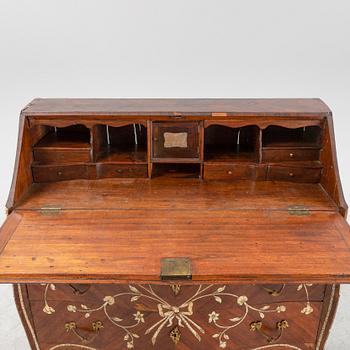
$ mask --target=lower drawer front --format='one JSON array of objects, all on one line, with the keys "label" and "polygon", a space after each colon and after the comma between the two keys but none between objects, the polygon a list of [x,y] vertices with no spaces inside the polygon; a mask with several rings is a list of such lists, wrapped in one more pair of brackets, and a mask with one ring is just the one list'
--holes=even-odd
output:
[{"label": "lower drawer front", "polygon": [[286,181],[294,182],[311,183],[316,183],[320,181],[322,169],[320,168],[306,168],[300,167],[282,166],[274,165],[269,167],[267,176],[267,180]]},{"label": "lower drawer front", "polygon": [[88,165],[62,165],[56,166],[52,165],[32,165],[33,180],[38,183],[45,182],[53,182],[66,180],[83,179],[88,179]]},{"label": "lower drawer front", "polygon": [[143,178],[147,177],[147,165],[145,164],[127,165],[129,164],[97,164],[96,170],[98,179],[107,178]]},{"label": "lower drawer front", "polygon": [[[314,349],[322,305],[321,301],[311,302],[306,293],[304,301],[266,302],[259,302],[257,298],[238,293],[244,288],[249,293],[249,286],[203,285],[199,286],[137,285],[116,285],[104,290],[104,295],[95,292],[95,297],[88,300],[82,295],[71,300],[49,300],[49,295],[59,292],[59,286],[51,285],[43,285],[43,300],[30,301],[35,328],[42,350],[67,349],[74,345],[87,346],[91,350],[100,350],[139,349],[146,350],[195,349],[202,350],[223,348],[253,350],[271,345],[278,349],[276,345],[281,344],[281,349],[287,349],[286,344],[295,349]],[[296,293],[302,293],[304,285],[294,287]],[[312,286],[304,286],[311,290]]]},{"label": "lower drawer front", "polygon": [[254,164],[204,164],[204,178],[210,180],[228,180],[232,179],[241,180],[254,180],[265,179],[265,167],[260,167]]}]

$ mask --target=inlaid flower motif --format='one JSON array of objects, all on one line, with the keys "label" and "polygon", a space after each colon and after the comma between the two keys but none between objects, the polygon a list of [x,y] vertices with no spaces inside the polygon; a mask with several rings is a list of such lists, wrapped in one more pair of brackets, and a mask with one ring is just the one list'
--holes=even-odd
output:
[{"label": "inlaid flower motif", "polygon": [[55,309],[46,304],[44,308],[43,307],[43,312],[44,312],[49,315],[53,314],[54,312],[55,314]]},{"label": "inlaid flower motif", "polygon": [[[135,308],[133,315],[135,321],[133,324],[127,323],[125,326],[123,319],[117,314],[111,315],[109,307],[116,304],[120,297],[127,296],[132,304],[141,298],[153,301],[158,309],[160,319],[148,328],[145,332],[146,335],[152,333],[152,343],[154,346],[159,335],[164,329],[175,326],[187,328],[198,341],[201,341],[201,336],[205,331],[192,317],[195,313],[195,305],[197,301],[209,298],[213,298],[218,304],[224,304],[228,298],[234,299],[232,301],[241,307],[237,311],[237,314],[232,314],[225,325],[222,315],[215,311],[208,314],[208,322],[218,329],[218,333],[211,336],[217,340],[219,348],[223,349],[228,347],[231,343],[229,333],[232,329],[241,326],[251,312],[256,313],[262,318],[271,313],[281,313],[286,312],[286,306],[280,305],[273,308],[269,305],[257,307],[248,303],[248,297],[244,295],[239,296],[227,290],[226,286],[222,286],[218,287],[214,285],[199,286],[196,292],[188,299],[181,304],[175,305],[170,304],[167,300],[158,295],[151,285],[129,285],[129,290],[121,292],[112,296],[105,296],[102,303],[96,306],[90,307],[84,304],[79,306],[71,305],[67,305],[67,311],[75,313],[82,313],[87,318],[96,312],[103,311],[110,322],[115,326],[120,328],[125,332],[124,339],[126,349],[135,349],[135,339],[141,338],[136,332],[136,327],[143,323],[146,323],[145,314]],[[298,292],[304,290],[307,298],[306,304],[304,308],[301,312],[306,315],[311,314],[314,310],[310,303],[308,289],[312,285],[302,284],[296,287]],[[53,284],[47,284],[45,288],[45,301],[44,312],[50,315],[56,311],[47,302],[47,293],[56,289]],[[118,308],[113,308],[113,312],[118,312]]]},{"label": "inlaid flower motif", "polygon": [[77,312],[77,307],[73,305],[69,305],[68,304],[67,309],[69,312],[75,312],[73,313]]},{"label": "inlaid flower motif", "polygon": [[219,347],[222,348],[226,348],[227,344],[227,342],[225,341],[220,341],[220,343]]},{"label": "inlaid flower motif", "polygon": [[113,305],[115,302],[115,298],[111,296],[107,296],[102,300],[105,302],[109,305]]},{"label": "inlaid flower motif", "polygon": [[297,290],[298,292],[302,290],[304,290],[306,295],[306,300],[307,298],[306,306],[301,310],[301,314],[302,313],[307,316],[308,315],[312,314],[314,310],[312,306],[311,306],[309,294],[308,288],[314,286],[311,284],[300,284],[299,286],[298,284]]},{"label": "inlaid flower motif", "polygon": [[276,308],[277,313],[287,312],[286,311],[286,307],[283,305],[281,305]]},{"label": "inlaid flower motif", "polygon": [[307,302],[306,307],[301,310],[301,314],[302,313],[306,315],[311,315],[309,314],[313,313],[314,309],[313,308],[309,302]]},{"label": "inlaid flower motif", "polygon": [[139,311],[138,310],[136,314],[133,314],[135,320],[139,322],[145,323],[144,316],[144,314],[143,314]]},{"label": "inlaid flower motif", "polygon": [[208,315],[209,317],[209,323],[216,322],[219,318],[219,314],[214,311],[212,312]]},{"label": "inlaid flower motif", "polygon": [[237,298],[237,304],[241,306],[243,306],[248,300],[249,299],[245,296],[241,296]]},{"label": "inlaid flower motif", "polygon": [[56,312],[54,308],[49,305],[48,300],[48,296],[49,288],[51,291],[55,291],[56,290],[56,286],[53,284],[44,284],[45,286],[44,299],[45,305],[43,309],[43,312],[49,315],[51,315]]}]

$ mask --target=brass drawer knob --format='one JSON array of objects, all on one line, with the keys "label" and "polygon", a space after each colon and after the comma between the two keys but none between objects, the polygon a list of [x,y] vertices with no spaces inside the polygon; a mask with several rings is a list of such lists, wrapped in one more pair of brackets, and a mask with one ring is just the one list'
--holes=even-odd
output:
[{"label": "brass drawer knob", "polygon": [[282,295],[283,292],[286,286],[284,283],[279,289],[272,289],[265,287],[262,288],[270,295],[274,297],[278,297],[278,296]]},{"label": "brass drawer knob", "polygon": [[91,286],[92,285],[76,284],[69,284],[69,287],[74,291],[72,292],[76,295],[83,295],[88,292]]},{"label": "brass drawer knob", "polygon": [[296,175],[292,172],[290,172],[289,175],[290,177],[294,177]]},{"label": "brass drawer knob", "polygon": [[230,175],[231,175],[234,173],[230,170],[226,172]]},{"label": "brass drawer knob", "polygon": [[83,344],[87,344],[93,342],[99,334],[99,333],[104,327],[102,321],[97,321],[92,323],[92,328],[93,336],[88,339],[80,334],[76,322],[67,322],[65,325],[65,329],[67,332],[71,332],[77,336]]},{"label": "brass drawer knob", "polygon": [[281,337],[283,333],[289,326],[288,322],[286,320],[282,320],[276,323],[276,329],[279,333],[275,336],[273,336],[269,335],[265,329],[266,328],[268,328],[262,324],[264,323],[261,321],[254,322],[250,324],[250,330],[254,332],[257,332],[263,336],[266,340],[268,344],[274,343],[278,341]]},{"label": "brass drawer knob", "polygon": [[58,176],[62,176],[63,175],[62,171],[58,171],[57,174]]},{"label": "brass drawer knob", "polygon": [[294,153],[291,152],[289,155],[291,159],[292,158],[294,157]]}]

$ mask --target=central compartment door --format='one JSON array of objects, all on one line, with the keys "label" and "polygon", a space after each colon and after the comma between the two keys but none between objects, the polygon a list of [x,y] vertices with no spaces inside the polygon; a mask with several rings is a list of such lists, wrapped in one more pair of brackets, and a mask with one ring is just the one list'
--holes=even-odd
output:
[{"label": "central compartment door", "polygon": [[191,161],[200,159],[199,144],[199,122],[185,122],[181,123],[177,122],[154,122],[152,128],[152,132],[153,136],[152,139],[153,153],[152,151],[153,161],[170,161],[174,162],[181,161]]}]

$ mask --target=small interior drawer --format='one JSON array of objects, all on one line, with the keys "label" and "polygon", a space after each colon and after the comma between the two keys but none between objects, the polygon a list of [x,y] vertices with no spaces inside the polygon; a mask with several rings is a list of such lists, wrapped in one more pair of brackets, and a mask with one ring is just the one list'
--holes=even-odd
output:
[{"label": "small interior drawer", "polygon": [[319,159],[319,153],[320,153],[319,149],[297,149],[293,148],[289,149],[285,149],[281,148],[282,149],[263,149],[262,153],[262,157],[264,162],[269,162],[292,161],[313,161]]},{"label": "small interior drawer", "polygon": [[35,162],[39,162],[42,164],[52,164],[73,163],[84,163],[90,162],[90,149],[62,149],[34,148],[33,153]]},{"label": "small interior drawer", "polygon": [[268,167],[267,180],[288,181],[306,183],[316,183],[320,181],[321,174],[323,169],[320,167],[310,168],[312,167],[303,167],[275,165],[271,165]]},{"label": "small interior drawer", "polygon": [[88,166],[80,164],[79,165],[73,164],[67,165],[33,165],[32,168],[33,180],[38,183],[45,182],[53,182],[66,180],[83,179],[88,179]]},{"label": "small interior drawer", "polygon": [[257,169],[256,165],[252,164],[204,164],[204,178],[210,180],[240,179],[255,180],[257,176]]},{"label": "small interior drawer", "polygon": [[147,177],[147,164],[134,164],[136,165],[129,164],[97,164],[96,172],[98,179],[107,178],[142,178]]}]

